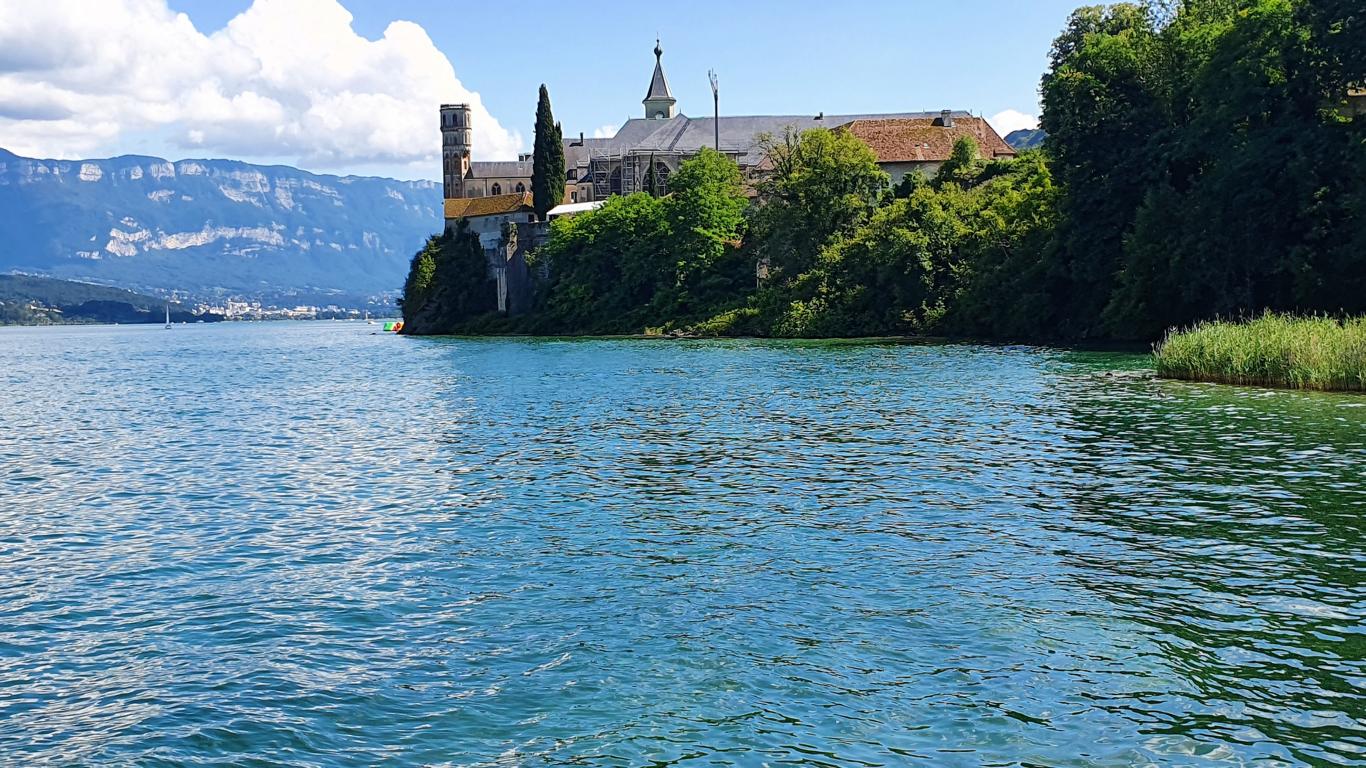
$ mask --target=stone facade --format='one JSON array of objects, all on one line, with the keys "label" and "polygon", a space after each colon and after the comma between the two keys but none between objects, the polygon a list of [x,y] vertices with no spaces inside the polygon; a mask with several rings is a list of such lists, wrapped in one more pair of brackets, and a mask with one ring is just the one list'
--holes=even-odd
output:
[{"label": "stone facade", "polygon": [[445,201],[445,224],[447,232],[452,232],[463,221],[470,231],[478,236],[487,260],[489,278],[495,285],[498,312],[519,314],[529,309],[532,296],[532,278],[526,262],[526,252],[544,242],[548,226],[536,221],[530,192],[519,194],[449,199]]},{"label": "stone facade", "polygon": [[440,118],[442,137],[443,175],[443,187],[444,199],[467,198],[465,182],[470,173],[471,165],[472,132],[471,111],[468,104],[443,104],[440,108]]}]

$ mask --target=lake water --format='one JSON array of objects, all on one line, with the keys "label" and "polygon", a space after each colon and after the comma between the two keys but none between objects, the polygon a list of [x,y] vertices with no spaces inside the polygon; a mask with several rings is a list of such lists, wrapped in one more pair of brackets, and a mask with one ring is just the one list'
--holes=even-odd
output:
[{"label": "lake water", "polygon": [[1363,765],[1366,748],[1366,398],[1154,381],[1140,356],[1018,348],[840,343],[398,339],[357,323],[0,329],[0,762],[17,765],[586,766]]}]

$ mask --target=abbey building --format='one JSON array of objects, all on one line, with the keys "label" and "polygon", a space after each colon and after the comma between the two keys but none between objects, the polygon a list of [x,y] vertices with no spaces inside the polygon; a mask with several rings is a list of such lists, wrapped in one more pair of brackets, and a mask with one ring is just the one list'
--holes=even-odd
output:
[{"label": "abbey building", "polygon": [[[680,113],[662,65],[663,49],[656,42],[654,69],[644,99],[642,117],[630,119],[609,138],[566,138],[566,203],[586,203],[643,190],[650,167],[654,167],[657,187],[667,193],[668,178],[684,161],[709,146],[731,156],[749,177],[762,174],[765,160],[761,144],[764,136],[781,136],[786,130],[800,131],[820,127],[849,131],[868,144],[895,183],[911,172],[931,174],[947,159],[957,138],[973,137],[985,159],[1016,154],[984,119],[962,111],[906,112],[835,115],[794,115],[691,117]],[[468,105],[442,105],[443,188],[447,199],[521,194],[531,189],[532,163],[528,154],[515,161],[471,162],[471,113]]]}]

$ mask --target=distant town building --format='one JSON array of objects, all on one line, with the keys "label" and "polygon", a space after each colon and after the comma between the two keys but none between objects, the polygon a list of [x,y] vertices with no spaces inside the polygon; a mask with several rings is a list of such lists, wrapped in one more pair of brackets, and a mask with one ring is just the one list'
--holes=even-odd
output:
[{"label": "distant town building", "polygon": [[[765,136],[780,137],[786,130],[801,131],[818,127],[849,130],[870,145],[882,167],[898,182],[911,170],[931,175],[948,157],[956,140],[967,135],[975,139],[984,158],[1013,156],[1015,152],[983,118],[961,111],[914,112],[836,115],[730,116],[693,118],[678,113],[662,64],[663,49],[657,40],[654,51],[656,62],[643,103],[643,117],[627,120],[612,137],[587,138],[583,135],[565,140],[567,204],[605,200],[610,195],[644,191],[650,164],[654,165],[657,189],[667,193],[669,175],[704,147],[714,147],[719,133],[719,150],[732,157],[749,177],[762,174],[764,157],[762,141]],[[517,161],[471,162],[470,107],[458,104],[441,106],[445,197],[464,198],[512,194],[531,190],[532,163],[527,155]]]}]

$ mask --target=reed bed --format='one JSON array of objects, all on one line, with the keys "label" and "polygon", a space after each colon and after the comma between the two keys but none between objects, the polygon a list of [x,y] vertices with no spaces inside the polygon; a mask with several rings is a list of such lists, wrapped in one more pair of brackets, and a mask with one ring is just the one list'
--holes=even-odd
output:
[{"label": "reed bed", "polygon": [[1158,375],[1167,378],[1235,384],[1328,391],[1366,391],[1366,316],[1341,320],[1330,317],[1300,317],[1282,314],[1268,313],[1255,319],[1240,322],[1218,321],[1204,322],[1184,330],[1174,330],[1155,348],[1154,355]]}]

